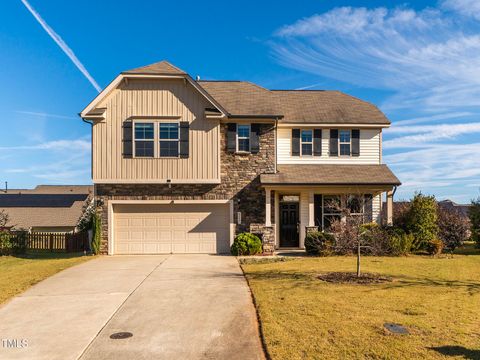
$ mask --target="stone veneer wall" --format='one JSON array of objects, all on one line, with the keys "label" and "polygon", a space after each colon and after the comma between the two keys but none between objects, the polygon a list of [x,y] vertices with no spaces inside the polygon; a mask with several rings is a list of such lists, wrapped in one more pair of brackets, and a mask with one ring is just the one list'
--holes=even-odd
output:
[{"label": "stone veneer wall", "polygon": [[[108,253],[108,200],[163,200],[167,199],[180,200],[217,200],[234,199],[234,222],[237,223],[237,211],[242,213],[242,223],[236,225],[235,234],[245,231],[250,231],[250,224],[257,223],[265,223],[265,190],[260,186],[259,175],[263,173],[273,173],[275,166],[275,151],[274,128],[273,124],[261,124],[259,140],[260,144],[260,151],[256,154],[236,154],[227,152],[226,145],[227,124],[221,124],[221,184],[172,184],[170,189],[167,184],[99,184],[95,185],[97,200],[100,204],[96,211],[101,214],[102,224],[102,234],[101,253]],[[134,158],[127,161],[135,161]]]}]

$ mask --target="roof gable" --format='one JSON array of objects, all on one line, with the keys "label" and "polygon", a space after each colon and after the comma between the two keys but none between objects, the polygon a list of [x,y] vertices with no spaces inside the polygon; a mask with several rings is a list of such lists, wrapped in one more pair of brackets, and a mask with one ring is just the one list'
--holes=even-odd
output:
[{"label": "roof gable", "polygon": [[161,60],[163,61],[158,62],[145,66],[129,70],[122,72],[122,74],[144,74],[167,75],[187,75],[187,73],[165,60]]}]

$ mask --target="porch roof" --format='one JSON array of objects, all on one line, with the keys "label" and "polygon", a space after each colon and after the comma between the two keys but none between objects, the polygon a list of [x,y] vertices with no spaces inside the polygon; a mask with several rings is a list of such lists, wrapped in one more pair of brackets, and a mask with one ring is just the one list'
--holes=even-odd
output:
[{"label": "porch roof", "polygon": [[262,174],[259,179],[263,185],[365,185],[400,185],[401,183],[398,179],[387,166],[383,164],[373,165],[356,165],[334,164],[313,164],[305,165],[278,165],[276,174]]}]

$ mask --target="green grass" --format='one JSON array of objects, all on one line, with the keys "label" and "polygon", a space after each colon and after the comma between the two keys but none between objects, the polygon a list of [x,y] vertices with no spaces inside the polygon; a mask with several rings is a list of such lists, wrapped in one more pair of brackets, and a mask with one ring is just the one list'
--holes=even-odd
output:
[{"label": "green grass", "polygon": [[[480,255],[455,255],[436,258],[417,256],[393,258],[385,257],[363,257],[363,271],[383,274],[394,278],[394,282],[374,285],[338,284],[327,283],[315,278],[316,274],[334,271],[355,271],[355,257],[302,258],[284,262],[260,263],[246,263],[242,265],[254,295],[268,352],[273,359],[443,359],[480,359]],[[382,328],[385,322],[401,323],[409,329],[411,335],[391,335]]]},{"label": "green grass", "polygon": [[60,271],[77,264],[84,262],[92,257],[83,256],[83,253],[75,254],[56,253],[44,252],[40,252],[17,256],[0,256],[0,304],[6,301],[14,296],[23,292],[31,286]]}]

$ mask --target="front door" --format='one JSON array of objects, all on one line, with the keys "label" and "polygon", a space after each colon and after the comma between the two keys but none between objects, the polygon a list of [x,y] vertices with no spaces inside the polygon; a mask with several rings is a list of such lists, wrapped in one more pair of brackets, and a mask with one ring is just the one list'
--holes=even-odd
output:
[{"label": "front door", "polygon": [[280,247],[299,247],[299,202],[285,202],[280,204]]}]

